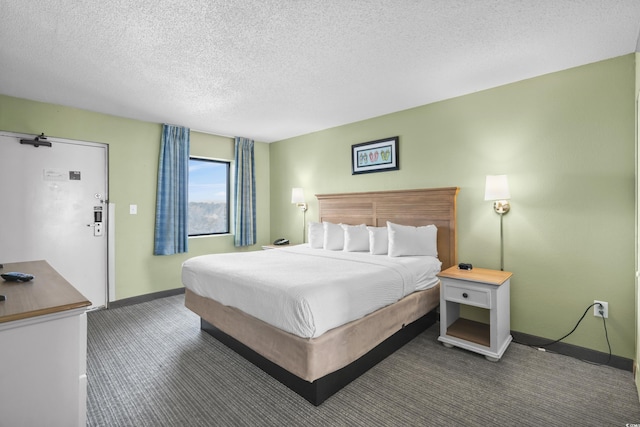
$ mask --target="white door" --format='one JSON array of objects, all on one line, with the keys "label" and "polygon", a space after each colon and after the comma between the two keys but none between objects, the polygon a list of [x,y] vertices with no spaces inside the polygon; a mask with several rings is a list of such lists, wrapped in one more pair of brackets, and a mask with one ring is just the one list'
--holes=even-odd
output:
[{"label": "white door", "polygon": [[33,140],[35,135],[22,135],[0,132],[0,263],[40,260],[45,260],[90,301],[93,308],[105,306],[107,299],[107,232],[106,228],[108,211],[107,178],[107,145],[51,138],[46,139],[52,146],[23,144],[20,139]]}]

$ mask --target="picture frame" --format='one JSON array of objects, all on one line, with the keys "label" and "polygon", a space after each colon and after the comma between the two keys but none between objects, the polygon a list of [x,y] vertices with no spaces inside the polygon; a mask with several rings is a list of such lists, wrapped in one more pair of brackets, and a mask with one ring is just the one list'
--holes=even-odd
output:
[{"label": "picture frame", "polygon": [[390,171],[399,169],[398,154],[398,148],[399,136],[386,138],[352,145],[352,175],[368,173]]}]

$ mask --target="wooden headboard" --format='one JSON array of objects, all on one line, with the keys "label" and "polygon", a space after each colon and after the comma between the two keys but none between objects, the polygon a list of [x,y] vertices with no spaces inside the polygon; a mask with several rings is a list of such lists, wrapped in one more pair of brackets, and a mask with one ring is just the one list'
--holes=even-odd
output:
[{"label": "wooden headboard", "polygon": [[441,261],[443,270],[457,263],[456,224],[456,197],[459,189],[455,186],[446,188],[405,190],[315,195],[319,202],[319,220],[328,222],[354,225],[365,224],[371,226],[385,227],[387,220],[397,224],[419,226],[434,224],[438,229],[438,254]]}]

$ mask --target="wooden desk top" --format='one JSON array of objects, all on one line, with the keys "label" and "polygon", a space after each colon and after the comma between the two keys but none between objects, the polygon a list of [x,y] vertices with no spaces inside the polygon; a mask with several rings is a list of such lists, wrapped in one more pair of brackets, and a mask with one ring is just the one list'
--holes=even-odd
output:
[{"label": "wooden desk top", "polygon": [[512,276],[511,272],[479,268],[474,268],[471,270],[460,270],[457,266],[453,266],[441,272],[437,276],[442,277],[465,280],[496,285],[500,285],[504,283]]},{"label": "wooden desk top", "polygon": [[34,279],[28,282],[14,282],[6,281],[0,278],[0,295],[6,295],[6,301],[0,301],[0,323],[7,322],[60,312],[73,309],[90,306],[90,302],[54,269],[45,261],[35,261],[4,264],[4,268],[0,269],[0,273],[19,272],[34,275]]}]

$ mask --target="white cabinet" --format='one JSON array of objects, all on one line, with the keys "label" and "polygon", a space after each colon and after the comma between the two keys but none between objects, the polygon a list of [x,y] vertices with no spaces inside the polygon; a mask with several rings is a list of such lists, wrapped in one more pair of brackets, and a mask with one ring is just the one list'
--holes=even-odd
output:
[{"label": "white cabinet", "polygon": [[[510,332],[510,272],[476,268],[472,270],[461,270],[454,266],[442,272],[438,275],[441,281],[440,312],[440,335],[438,339],[446,346],[454,346],[476,352],[483,355],[490,361],[498,361],[503,355],[512,339]],[[489,311],[489,325],[460,317],[460,305],[480,307]]]},{"label": "white cabinet", "polygon": [[86,372],[87,328],[86,308],[91,304],[43,260],[29,263],[5,264],[3,271],[18,271],[31,273],[36,277],[32,282],[22,283],[0,281],[0,294],[7,296],[6,301],[0,302],[0,426],[49,426],[53,427],[86,426],[87,377]]},{"label": "white cabinet", "polygon": [[87,323],[85,309],[80,309],[23,320],[0,324],[0,340],[2,347],[0,356],[0,425],[13,426],[86,426],[86,349]]}]

